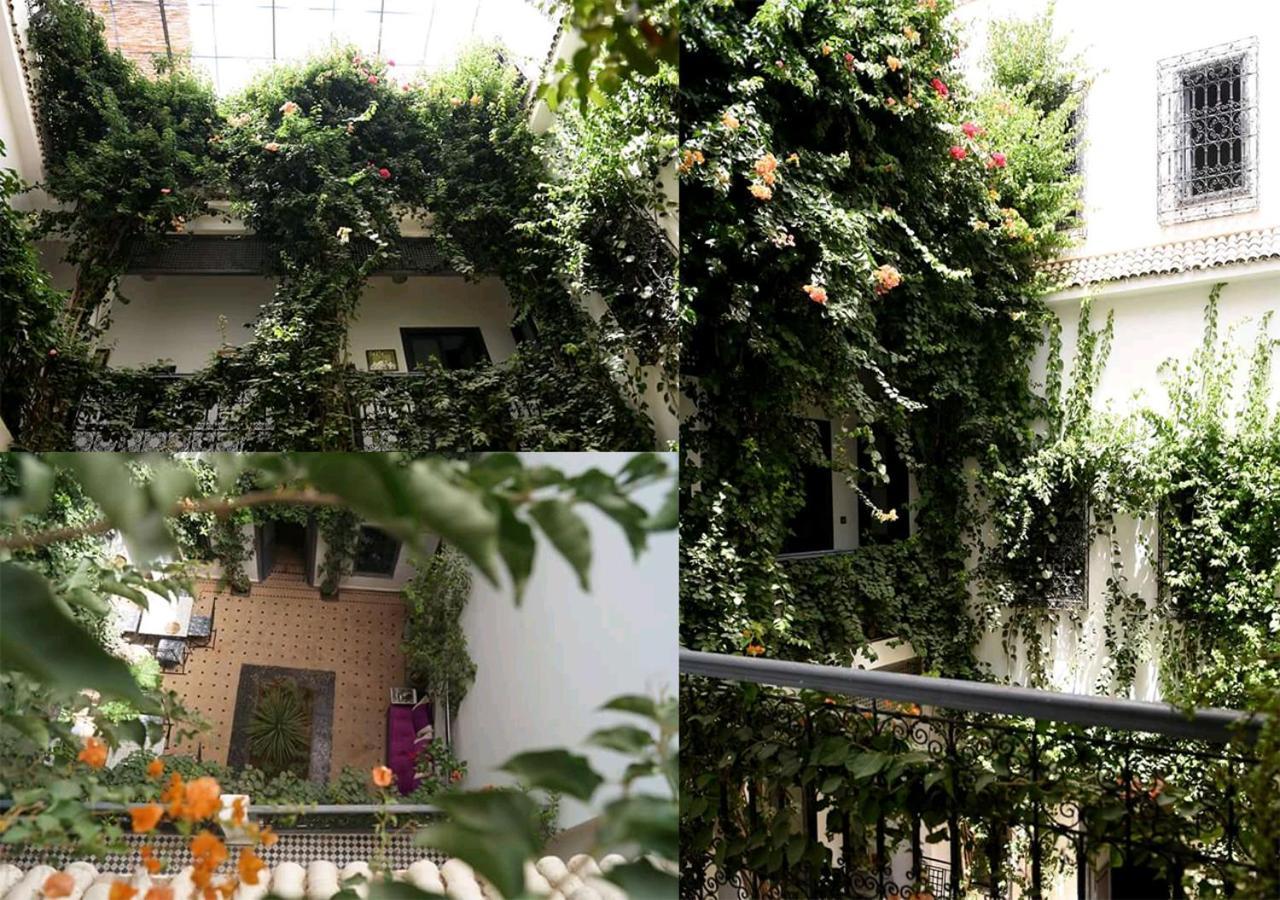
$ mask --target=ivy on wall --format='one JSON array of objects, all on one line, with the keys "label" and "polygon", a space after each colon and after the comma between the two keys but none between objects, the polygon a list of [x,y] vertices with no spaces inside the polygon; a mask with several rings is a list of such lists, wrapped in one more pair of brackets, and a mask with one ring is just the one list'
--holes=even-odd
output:
[{"label": "ivy on wall", "polygon": [[[114,291],[133,254],[151,237],[182,229],[212,196],[229,196],[245,223],[274,247],[275,292],[253,325],[253,338],[235,354],[220,355],[175,393],[177,408],[160,412],[158,421],[191,429],[214,401],[223,401],[223,445],[339,449],[360,447],[359,390],[353,390],[345,336],[370,273],[393,263],[402,219],[425,220],[453,269],[469,277],[499,276],[512,296],[518,323],[528,322],[537,336],[527,341],[507,389],[516,396],[520,375],[533,374],[525,402],[535,412],[550,406],[551,430],[527,429],[520,437],[535,440],[577,428],[591,446],[630,447],[653,431],[625,402],[619,346],[597,327],[565,284],[564,229],[548,228],[548,207],[579,190],[599,191],[608,200],[572,199],[596,207],[642,182],[616,170],[609,179],[550,178],[542,141],[528,129],[524,80],[497,48],[476,48],[445,72],[398,87],[389,77],[389,63],[340,47],[313,59],[272,69],[218,106],[209,86],[184,70],[163,64],[154,80],[106,46],[101,22],[74,0],[40,0],[30,24],[40,125],[50,140],[49,191],[67,206],[46,216],[45,228],[67,240],[78,281],[65,307],[69,333],[93,337],[88,318]],[[55,393],[47,385],[37,391],[43,411],[18,437],[28,447],[61,447],[71,443],[64,430],[79,390]],[[594,403],[566,404],[551,385],[570,371],[589,384]],[[595,278],[602,283],[636,281],[622,256],[613,264],[598,254]],[[135,415],[119,419],[124,430],[141,428]],[[81,386],[98,380],[94,372],[81,372]]]},{"label": "ivy on wall", "polygon": [[[1012,467],[991,469],[986,478],[992,505],[993,539],[986,548],[983,581],[988,626],[1002,628],[1008,655],[1026,660],[1033,683],[1047,682],[1045,646],[1062,627],[1081,628],[1083,611],[1063,615],[1039,602],[1009,603],[1024,585],[1033,598],[1041,570],[1063,536],[1057,499],[1068,493],[1087,496],[1092,539],[1104,541],[1110,565],[1103,598],[1104,643],[1108,658],[1097,689],[1123,693],[1132,689],[1140,663],[1156,660],[1164,694],[1178,704],[1254,708],[1280,687],[1280,454],[1280,414],[1273,409],[1270,386],[1275,340],[1270,334],[1270,315],[1261,320],[1247,360],[1234,335],[1221,335],[1217,318],[1221,283],[1212,289],[1207,303],[1202,343],[1190,360],[1164,362],[1167,408],[1143,406],[1124,414],[1095,408],[1094,391],[1108,360],[1112,320],[1099,330],[1090,325],[1090,304],[1082,305],[1072,381],[1039,448]],[[1144,596],[1126,579],[1139,555],[1156,569],[1156,596]],[[1122,542],[1116,535],[1119,519],[1138,524],[1137,533],[1154,532],[1155,541]]]},{"label": "ivy on wall", "polygon": [[404,589],[407,619],[403,648],[411,684],[442,702],[447,700],[449,711],[455,715],[475,678],[476,667],[468,651],[466,635],[461,624],[461,616],[470,597],[472,581],[470,567],[465,558],[448,545],[439,548],[428,564],[420,569]]},{"label": "ivy on wall", "polygon": [[[1041,302],[1037,264],[1064,245],[1077,208],[1069,112],[1077,101],[1069,91],[1052,110],[1035,105],[1033,85],[1077,78],[1075,71],[998,69],[986,94],[967,89],[952,66],[957,41],[944,22],[950,4],[884,1],[857,5],[705,3],[687,9],[681,67],[683,232],[688,235],[680,267],[687,334],[681,359],[695,412],[684,432],[682,528],[682,637],[692,647],[807,658],[824,628],[837,642],[890,634],[910,639],[928,668],[954,675],[976,675],[969,642],[966,538],[976,522],[964,463],[974,457],[1019,458],[1045,405],[1030,385],[1030,359],[1052,317]],[[822,460],[816,431],[802,421],[815,415],[831,418],[837,451],[830,465],[864,495],[888,473],[873,456],[866,468],[841,449],[849,439],[881,432],[906,460],[919,490],[912,512],[916,535],[901,549],[856,551],[855,558],[783,565],[774,559],[800,506],[804,468]],[[822,647],[822,658],[848,660],[861,646]],[[1019,33],[1008,41],[1042,41],[1042,32]],[[923,571],[928,588],[912,583]]]}]

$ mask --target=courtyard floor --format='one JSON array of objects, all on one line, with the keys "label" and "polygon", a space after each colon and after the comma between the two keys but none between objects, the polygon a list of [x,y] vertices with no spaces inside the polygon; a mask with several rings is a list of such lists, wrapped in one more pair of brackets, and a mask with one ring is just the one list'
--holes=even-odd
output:
[{"label": "courtyard floor", "polygon": [[365,769],[385,763],[385,717],[392,687],[404,685],[405,665],[400,645],[404,624],[403,601],[398,593],[341,590],[337,601],[323,601],[317,588],[307,585],[300,562],[282,559],[266,581],[253,584],[249,595],[234,595],[211,581],[197,582],[196,613],[208,614],[216,601],[214,646],[190,650],[184,674],[165,674],[162,686],[178,692],[187,708],[196,711],[210,726],[209,730],[187,741],[174,744],[169,750],[226,764],[242,667],[247,664],[335,672],[330,780],[347,764]]}]

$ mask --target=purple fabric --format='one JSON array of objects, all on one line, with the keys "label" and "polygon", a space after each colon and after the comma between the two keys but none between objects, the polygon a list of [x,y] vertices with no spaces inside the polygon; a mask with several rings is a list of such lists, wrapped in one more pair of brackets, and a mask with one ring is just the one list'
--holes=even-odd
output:
[{"label": "purple fabric", "polygon": [[418,781],[415,775],[416,735],[411,707],[399,705],[390,705],[387,714],[387,765],[394,773],[399,791],[403,795],[409,794],[417,787]]},{"label": "purple fabric", "polygon": [[412,707],[412,721],[415,732],[419,732],[428,725],[433,724],[432,708],[430,704],[423,704]]}]

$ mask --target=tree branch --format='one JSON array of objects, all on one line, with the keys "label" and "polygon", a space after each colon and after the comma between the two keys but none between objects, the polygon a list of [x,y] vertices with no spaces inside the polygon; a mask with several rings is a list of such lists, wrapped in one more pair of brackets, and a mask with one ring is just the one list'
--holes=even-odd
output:
[{"label": "tree branch", "polygon": [[[236,510],[278,503],[306,506],[344,506],[342,498],[335,494],[318,492],[311,489],[275,491],[256,491],[232,498],[185,498],[177,502],[166,515],[166,519],[191,514],[210,514],[223,519]],[[103,519],[86,525],[67,527],[32,533],[17,533],[0,539],[0,549],[11,550],[31,549],[109,532],[117,526],[109,520]]]}]

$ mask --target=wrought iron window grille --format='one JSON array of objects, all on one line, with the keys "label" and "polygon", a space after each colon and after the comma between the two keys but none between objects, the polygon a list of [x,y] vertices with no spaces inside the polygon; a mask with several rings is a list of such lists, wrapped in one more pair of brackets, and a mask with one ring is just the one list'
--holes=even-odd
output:
[{"label": "wrought iron window grille", "polygon": [[1257,38],[1252,37],[1161,60],[1157,66],[1158,116],[1158,221],[1164,225],[1238,213],[1256,208],[1258,195]]}]

